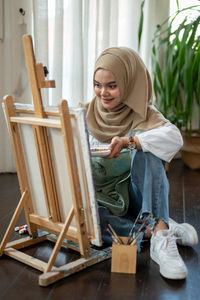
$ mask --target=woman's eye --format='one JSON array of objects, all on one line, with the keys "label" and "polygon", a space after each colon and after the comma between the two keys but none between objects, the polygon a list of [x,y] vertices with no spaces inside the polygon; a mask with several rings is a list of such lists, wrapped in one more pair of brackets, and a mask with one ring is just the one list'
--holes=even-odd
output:
[{"label": "woman's eye", "polygon": [[115,84],[112,85],[109,85],[109,88],[114,89],[118,86]]},{"label": "woman's eye", "polygon": [[96,83],[93,85],[97,88],[101,88],[101,85],[97,83]]}]

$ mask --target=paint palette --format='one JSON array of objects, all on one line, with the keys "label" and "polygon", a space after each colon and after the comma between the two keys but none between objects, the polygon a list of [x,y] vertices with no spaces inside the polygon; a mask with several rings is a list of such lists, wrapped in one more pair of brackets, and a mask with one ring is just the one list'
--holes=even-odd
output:
[{"label": "paint palette", "polygon": [[91,150],[91,153],[92,157],[103,157],[107,156],[111,153],[111,149],[110,151],[107,146],[95,146],[97,147],[93,147],[89,150]]}]

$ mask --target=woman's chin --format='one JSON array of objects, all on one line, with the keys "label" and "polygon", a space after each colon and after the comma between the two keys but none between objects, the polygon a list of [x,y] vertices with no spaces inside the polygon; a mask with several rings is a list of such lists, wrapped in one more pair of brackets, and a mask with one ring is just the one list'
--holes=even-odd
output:
[{"label": "woman's chin", "polygon": [[101,101],[102,104],[105,109],[112,109],[114,106],[114,104],[111,100],[110,102],[106,101]]}]

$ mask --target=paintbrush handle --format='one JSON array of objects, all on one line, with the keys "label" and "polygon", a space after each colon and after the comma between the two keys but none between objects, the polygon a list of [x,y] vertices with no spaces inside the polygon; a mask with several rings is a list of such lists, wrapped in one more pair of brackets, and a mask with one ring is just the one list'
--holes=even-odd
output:
[{"label": "paintbrush handle", "polygon": [[120,238],[116,233],[110,224],[108,224],[107,223],[108,227],[112,233],[121,245],[122,244],[123,244],[122,240]]},{"label": "paintbrush handle", "polygon": [[142,211],[142,208],[137,216],[135,221],[129,233],[129,234],[126,244],[129,244],[131,237],[132,239],[133,231],[137,223]]},{"label": "paintbrush handle", "polygon": [[144,218],[143,222],[140,227],[136,233],[135,237],[133,241],[136,240],[137,240],[138,236],[141,232],[143,230],[145,230],[143,229],[147,226],[146,223],[148,221],[152,215],[153,214],[149,214]]},{"label": "paintbrush handle", "polygon": [[117,244],[121,244],[116,238],[113,234],[111,230],[108,228],[106,229],[105,229],[110,235],[113,241]]},{"label": "paintbrush handle", "polygon": [[137,232],[135,238],[137,237],[137,236],[144,228],[145,227],[147,226],[146,222],[149,220],[152,215],[150,214],[148,215],[144,218],[143,222]]},{"label": "paintbrush handle", "polygon": [[138,240],[143,233],[144,232],[140,232],[136,238],[135,236],[135,238],[131,243],[130,245],[132,246],[136,244]]}]

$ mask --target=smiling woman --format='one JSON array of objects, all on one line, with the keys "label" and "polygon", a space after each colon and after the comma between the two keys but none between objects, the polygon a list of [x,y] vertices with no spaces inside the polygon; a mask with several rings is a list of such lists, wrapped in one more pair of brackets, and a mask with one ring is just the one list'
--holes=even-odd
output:
[{"label": "smiling woman", "polygon": [[[187,275],[187,269],[179,253],[176,245],[175,234],[170,226],[168,204],[169,186],[165,170],[165,162],[170,161],[182,145],[182,139],[179,130],[166,119],[162,115],[152,104],[152,87],[150,75],[140,56],[130,48],[122,47],[112,47],[103,51],[96,61],[93,78],[94,91],[96,95],[86,107],[86,118],[91,149],[97,149],[101,144],[105,150],[106,146],[111,152],[106,156],[92,156],[92,165],[98,203],[103,242],[110,245],[111,241],[105,228],[109,223],[119,236],[128,236],[137,215],[141,211],[141,223],[149,214],[149,225],[153,231],[143,232],[146,238],[151,238],[150,256],[160,267],[160,273],[165,277],[171,279],[184,279]],[[197,242],[195,229],[192,245]]]},{"label": "smiling woman", "polygon": [[102,69],[98,69],[95,74],[94,79],[94,91],[98,98],[99,97],[104,108],[109,109],[115,108],[120,102],[120,92],[116,82],[114,76],[110,71]]}]

